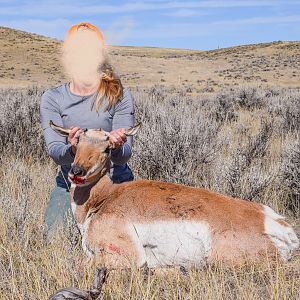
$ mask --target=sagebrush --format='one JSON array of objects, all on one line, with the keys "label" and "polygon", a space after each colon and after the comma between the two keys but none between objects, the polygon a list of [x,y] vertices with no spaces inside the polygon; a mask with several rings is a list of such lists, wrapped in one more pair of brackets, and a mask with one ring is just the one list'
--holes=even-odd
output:
[{"label": "sagebrush", "polygon": [[[155,86],[149,89],[133,89],[136,107],[136,120],[142,122],[142,128],[134,139],[133,156],[130,163],[136,178],[155,179],[208,188],[221,193],[267,204],[287,217],[294,226],[299,226],[300,206],[300,161],[299,123],[300,119],[300,90],[296,89],[244,87],[237,89],[229,88],[211,96],[190,96],[183,90]],[[0,192],[0,299],[45,299],[57,289],[68,286],[90,288],[94,266],[85,263],[77,233],[71,225],[69,233],[59,232],[54,242],[49,244],[44,235],[43,226],[43,214],[49,193],[54,184],[56,167],[47,154],[39,118],[39,103],[43,88],[33,87],[26,89],[6,89],[0,91],[0,135],[1,165],[0,174],[2,181]],[[177,271],[145,277],[137,269],[119,274],[112,273],[105,288],[106,299],[297,299],[300,295],[300,258],[297,254],[293,261],[286,264],[277,262],[274,266],[267,261],[262,265],[238,269],[228,269],[223,266],[213,266],[201,271],[194,270],[186,276]]]}]

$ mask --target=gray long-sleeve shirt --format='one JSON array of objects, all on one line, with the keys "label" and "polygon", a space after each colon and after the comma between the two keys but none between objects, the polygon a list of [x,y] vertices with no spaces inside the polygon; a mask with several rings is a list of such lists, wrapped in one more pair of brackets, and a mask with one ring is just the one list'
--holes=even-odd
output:
[{"label": "gray long-sleeve shirt", "polygon": [[[93,106],[95,94],[84,96],[76,95],[70,91],[69,82],[57,87],[49,89],[42,94],[40,105],[40,115],[46,143],[49,154],[58,165],[61,165],[61,171],[58,175],[56,180],[58,185],[66,188],[66,180],[68,172],[74,159],[74,155],[71,149],[71,145],[67,143],[67,139],[61,136],[52,129],[48,124],[51,119],[55,124],[66,127],[77,126],[90,129],[95,128],[101,128],[106,131],[109,131],[120,128],[128,128],[134,125],[134,105],[132,95],[128,89],[124,88],[123,98],[115,104],[109,110],[105,110],[107,106],[107,98],[103,101],[98,112]],[[127,164],[127,162],[131,156],[132,137],[128,137],[126,143],[121,147],[112,151],[111,159],[113,163],[111,174],[113,181],[117,182],[121,182],[134,179],[132,173]]]}]

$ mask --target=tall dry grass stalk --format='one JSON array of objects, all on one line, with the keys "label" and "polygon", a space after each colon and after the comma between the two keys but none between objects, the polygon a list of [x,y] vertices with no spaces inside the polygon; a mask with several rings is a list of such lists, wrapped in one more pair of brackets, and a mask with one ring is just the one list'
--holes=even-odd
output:
[{"label": "tall dry grass stalk", "polygon": [[[134,156],[130,163],[137,177],[164,180],[196,186],[204,186],[220,192],[265,203],[289,217],[289,221],[299,229],[299,118],[299,106],[300,92],[296,90],[266,90],[245,88],[241,90],[227,90],[213,96],[193,99],[184,94],[156,87],[149,90],[134,90],[137,108],[137,119],[143,122],[143,127],[134,142]],[[44,236],[43,215],[50,190],[54,184],[55,166],[45,152],[38,114],[38,104],[41,90],[32,88],[27,90],[2,90],[0,94],[0,139],[1,143],[0,174],[1,181],[0,196],[0,299],[46,299],[58,289],[71,286],[87,289],[91,287],[95,266],[85,258],[81,250],[78,233],[72,222],[66,232],[59,230],[50,244]],[[231,268],[216,264],[201,270],[191,270],[185,275],[178,270],[161,270],[150,276],[145,276],[138,270],[111,272],[105,287],[105,299],[300,299],[300,258],[299,253],[288,263],[266,261],[258,265],[251,265]]]}]

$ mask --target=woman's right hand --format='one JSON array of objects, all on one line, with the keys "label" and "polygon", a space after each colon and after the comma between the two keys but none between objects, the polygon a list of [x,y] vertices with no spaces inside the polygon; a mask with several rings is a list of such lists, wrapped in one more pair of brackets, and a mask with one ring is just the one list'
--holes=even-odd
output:
[{"label": "woman's right hand", "polygon": [[76,127],[71,127],[71,130],[68,136],[68,144],[69,142],[72,146],[72,151],[75,155],[76,153],[76,148],[78,140],[78,137],[81,131],[80,127],[74,126]]}]

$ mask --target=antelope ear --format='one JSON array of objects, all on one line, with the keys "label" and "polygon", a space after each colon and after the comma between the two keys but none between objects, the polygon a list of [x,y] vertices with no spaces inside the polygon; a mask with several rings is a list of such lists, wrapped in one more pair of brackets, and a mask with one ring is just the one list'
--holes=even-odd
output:
[{"label": "antelope ear", "polygon": [[135,135],[140,128],[141,127],[141,123],[139,123],[134,126],[130,128],[125,130],[125,135],[127,136],[131,136]]},{"label": "antelope ear", "polygon": [[63,136],[66,137],[68,136],[71,130],[72,129],[62,127],[55,124],[54,124],[52,120],[50,120],[49,123],[50,127],[58,133]]}]

